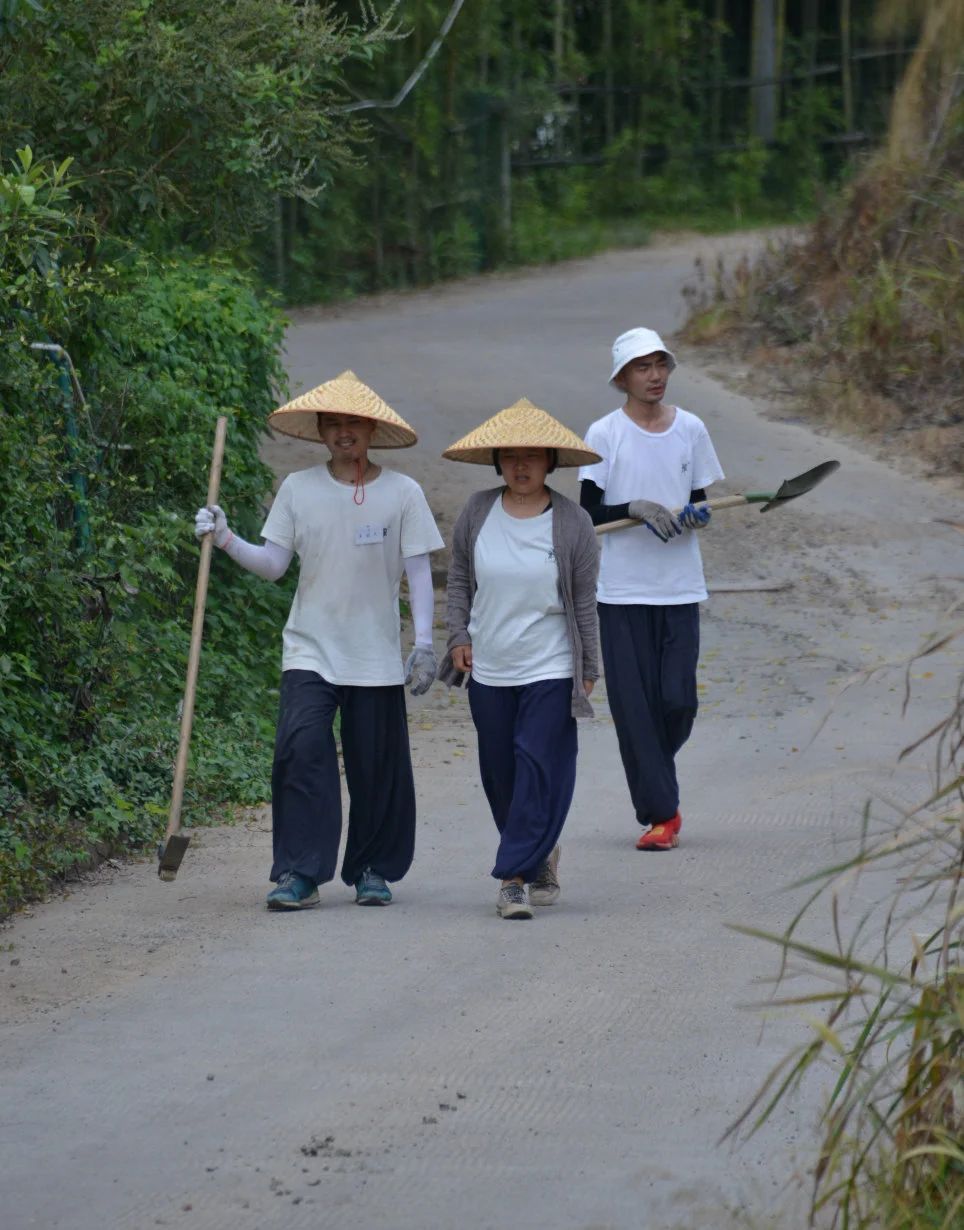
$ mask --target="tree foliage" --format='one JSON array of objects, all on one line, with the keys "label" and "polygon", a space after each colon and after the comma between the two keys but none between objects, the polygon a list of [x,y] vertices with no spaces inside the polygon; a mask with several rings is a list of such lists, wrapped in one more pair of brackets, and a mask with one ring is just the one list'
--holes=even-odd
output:
[{"label": "tree foliage", "polygon": [[[639,242],[653,226],[687,223],[714,227],[797,216],[812,210],[825,185],[841,172],[850,150],[882,130],[888,100],[913,44],[913,21],[897,45],[878,46],[873,29],[874,0],[835,0],[819,5],[787,6],[763,0],[477,0],[462,9],[440,52],[400,109],[363,111],[372,131],[363,164],[311,205],[286,201],[261,266],[264,273],[289,300],[300,300],[422,282],[514,262],[535,262],[584,253],[608,241]],[[390,99],[419,62],[450,6],[448,0],[403,0],[397,14],[408,35],[375,60],[346,66],[346,84],[357,97]],[[772,10],[770,56],[761,58],[755,14]],[[757,100],[769,96],[775,131],[764,132]],[[771,63],[774,79],[752,83],[761,62]],[[344,15],[356,9],[350,0],[337,6]]]},{"label": "tree foliage", "polygon": [[390,17],[360,26],[322,5],[281,0],[236,0],[202,5],[192,0],[62,0],[24,15],[0,50],[0,148],[32,145],[55,158],[73,157],[82,180],[77,195],[101,226],[129,236],[160,227],[164,241],[201,242],[233,248],[269,221],[278,195],[310,200],[329,184],[334,172],[351,164],[350,141],[358,136],[358,125],[336,113],[336,102],[344,97],[339,77],[347,60],[368,61],[391,33]]}]

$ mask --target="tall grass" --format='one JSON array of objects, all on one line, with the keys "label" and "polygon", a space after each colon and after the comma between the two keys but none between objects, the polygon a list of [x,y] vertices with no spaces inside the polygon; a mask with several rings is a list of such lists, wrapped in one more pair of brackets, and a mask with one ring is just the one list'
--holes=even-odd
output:
[{"label": "tall grass", "polygon": [[[883,821],[866,808],[851,856],[801,883],[812,891],[782,935],[742,926],[736,929],[775,945],[781,950],[777,994],[768,1005],[816,1012],[812,1039],[787,1055],[771,1072],[729,1134],[752,1133],[766,1122],[777,1106],[818,1067],[829,1064],[834,1080],[822,1121],[811,1196],[811,1223],[853,1230],[959,1230],[964,1221],[964,795],[964,679],[951,713],[903,752],[902,757],[928,746],[933,748],[936,788],[918,807]],[[819,907],[830,910],[834,943],[823,948],[800,937],[803,927]],[[849,922],[856,882],[877,884],[882,876],[891,887]],[[789,976],[802,971],[819,979],[820,988],[804,994],[782,994]],[[931,640],[922,652],[926,657],[946,647],[964,628]]]}]

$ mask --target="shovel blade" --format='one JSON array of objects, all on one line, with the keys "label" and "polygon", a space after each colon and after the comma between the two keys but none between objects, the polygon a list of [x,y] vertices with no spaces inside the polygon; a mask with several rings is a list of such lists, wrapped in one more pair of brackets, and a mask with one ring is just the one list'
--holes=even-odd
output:
[{"label": "shovel blade", "polygon": [[176,878],[177,873],[190,842],[190,836],[183,833],[176,833],[168,837],[166,842],[159,850],[159,859],[158,874],[160,879],[165,882],[173,882]]},{"label": "shovel blade", "polygon": [[820,464],[805,472],[783,482],[777,491],[761,509],[762,513],[811,491],[821,482],[839,469],[840,461],[830,460]]}]

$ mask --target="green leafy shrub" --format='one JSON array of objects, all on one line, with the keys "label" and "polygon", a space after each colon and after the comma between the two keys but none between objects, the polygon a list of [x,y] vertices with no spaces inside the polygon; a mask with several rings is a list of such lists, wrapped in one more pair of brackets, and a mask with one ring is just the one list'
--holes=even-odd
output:
[{"label": "green leafy shrub", "polygon": [[[0,209],[0,475],[5,495],[0,521],[0,909],[10,906],[100,850],[140,848],[163,828],[188,648],[197,558],[192,523],[194,509],[203,502],[216,417],[229,415],[228,448],[221,497],[239,531],[255,537],[271,476],[257,458],[258,441],[283,379],[278,357],[282,323],[276,311],[259,300],[248,280],[225,263],[186,255],[163,260],[129,252],[124,262],[88,271],[62,172],[23,157],[3,182]],[[267,793],[271,725],[277,698],[277,639],[287,603],[285,587],[269,586],[218,557],[214,560],[186,814],[197,819],[212,802],[261,800]],[[53,363],[30,342],[61,342],[75,362],[87,402],[78,404]],[[34,194],[19,191],[29,174]]]},{"label": "green leafy shrub", "polygon": [[601,247],[603,229],[597,218],[592,179],[583,169],[575,168],[568,171],[542,171],[539,177],[517,182],[514,186],[511,241],[509,255],[513,263],[546,263],[587,255]]}]

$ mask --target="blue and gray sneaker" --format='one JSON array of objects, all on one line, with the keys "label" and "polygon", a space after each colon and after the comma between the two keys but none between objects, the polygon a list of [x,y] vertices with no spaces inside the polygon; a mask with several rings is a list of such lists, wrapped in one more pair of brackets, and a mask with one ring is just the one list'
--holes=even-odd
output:
[{"label": "blue and gray sneaker", "polygon": [[276,886],[267,896],[266,904],[269,910],[294,910],[313,907],[320,903],[316,884],[308,878],[293,872],[284,872],[280,876]]},{"label": "blue and gray sneaker", "polygon": [[356,882],[356,904],[370,906],[381,906],[390,904],[392,900],[392,894],[384,878],[370,868],[366,868]]}]

